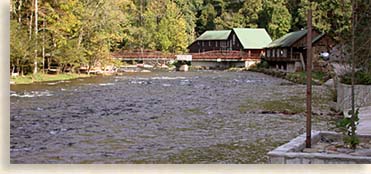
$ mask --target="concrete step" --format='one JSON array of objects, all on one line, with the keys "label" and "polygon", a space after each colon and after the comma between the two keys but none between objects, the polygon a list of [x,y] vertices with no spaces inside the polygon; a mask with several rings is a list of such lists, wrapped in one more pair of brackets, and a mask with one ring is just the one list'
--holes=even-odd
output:
[{"label": "concrete step", "polygon": [[357,128],[357,133],[361,135],[371,135],[371,106],[366,106],[368,107],[364,107],[360,108],[359,113],[359,124]]}]

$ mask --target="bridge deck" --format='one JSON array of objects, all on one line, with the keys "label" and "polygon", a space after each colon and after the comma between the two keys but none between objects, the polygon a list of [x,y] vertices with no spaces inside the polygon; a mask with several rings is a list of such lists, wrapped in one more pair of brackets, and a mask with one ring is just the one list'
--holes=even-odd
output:
[{"label": "bridge deck", "polygon": [[[187,55],[192,55],[192,61],[238,61],[255,60],[259,60],[260,58],[260,54],[247,54],[246,52],[240,51],[207,51],[209,52],[195,53],[190,53]],[[123,51],[119,52],[116,52],[111,55],[116,59],[125,60],[175,60],[176,58],[176,54],[164,53],[163,53],[156,51],[135,52]]]}]

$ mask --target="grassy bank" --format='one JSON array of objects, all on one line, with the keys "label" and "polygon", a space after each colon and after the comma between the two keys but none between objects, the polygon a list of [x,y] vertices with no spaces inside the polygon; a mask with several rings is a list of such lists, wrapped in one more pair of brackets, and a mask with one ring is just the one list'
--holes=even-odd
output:
[{"label": "grassy bank", "polygon": [[39,74],[35,74],[22,76],[11,78],[10,81],[13,84],[30,84],[36,82],[54,81],[69,80],[73,79],[86,77],[90,77],[92,75],[82,74],[67,73],[55,74],[47,74],[37,73]]},{"label": "grassy bank", "polygon": [[[355,73],[355,84],[358,85],[371,85],[371,74],[370,72],[358,71],[356,72]],[[341,77],[341,83],[342,83],[346,84],[351,85],[351,73],[347,73]]]},{"label": "grassy bank", "polygon": [[[254,68],[255,69],[250,69],[250,71],[258,72],[262,73],[276,77],[282,78],[290,81],[295,83],[302,84],[306,84],[306,72],[285,72],[272,70],[268,69],[264,69]],[[331,78],[331,76],[332,75],[321,72],[312,72],[312,83],[315,85],[321,85]]]},{"label": "grassy bank", "polygon": [[[286,78],[291,81],[293,81],[302,84],[306,84],[307,77],[306,72],[291,72],[286,74]],[[326,82],[327,80],[331,78],[331,76],[322,72],[312,72],[312,82],[315,84],[322,84]]]}]

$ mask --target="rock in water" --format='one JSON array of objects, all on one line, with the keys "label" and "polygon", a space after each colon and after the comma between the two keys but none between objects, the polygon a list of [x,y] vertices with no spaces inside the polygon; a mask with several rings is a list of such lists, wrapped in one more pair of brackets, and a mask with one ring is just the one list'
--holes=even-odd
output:
[{"label": "rock in water", "polygon": [[181,67],[180,65],[179,71],[187,72],[189,69],[188,65],[182,65]]}]

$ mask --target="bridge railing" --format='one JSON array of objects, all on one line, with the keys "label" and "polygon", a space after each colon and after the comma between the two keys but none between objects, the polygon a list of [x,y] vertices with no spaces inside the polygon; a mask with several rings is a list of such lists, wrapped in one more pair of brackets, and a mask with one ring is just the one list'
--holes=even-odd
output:
[{"label": "bridge railing", "polygon": [[162,58],[175,59],[175,54],[169,53],[164,53],[160,51],[148,50],[142,50],[144,51],[138,50],[123,50],[119,51],[112,53],[112,56],[116,58],[144,58],[142,59],[149,58]]},{"label": "bridge railing", "polygon": [[[212,50],[214,51],[209,51],[198,53],[190,53],[188,54],[192,55],[192,59],[242,59],[240,60],[249,59],[260,59],[261,54],[253,53],[248,54],[250,53],[244,51],[226,50]],[[142,50],[122,50],[124,51],[120,51],[112,53],[112,56],[116,58],[136,59],[140,58],[141,59],[154,59],[158,58],[175,59],[176,55],[172,53],[165,53],[158,51],[146,50],[140,51]]]},{"label": "bridge railing", "polygon": [[216,51],[210,51],[198,53],[191,53],[192,55],[192,59],[213,59],[217,58],[226,59],[260,59],[260,56],[262,55],[255,53],[250,53],[250,54],[247,52],[241,51],[227,50],[229,51],[224,50],[222,51],[218,50]]}]

